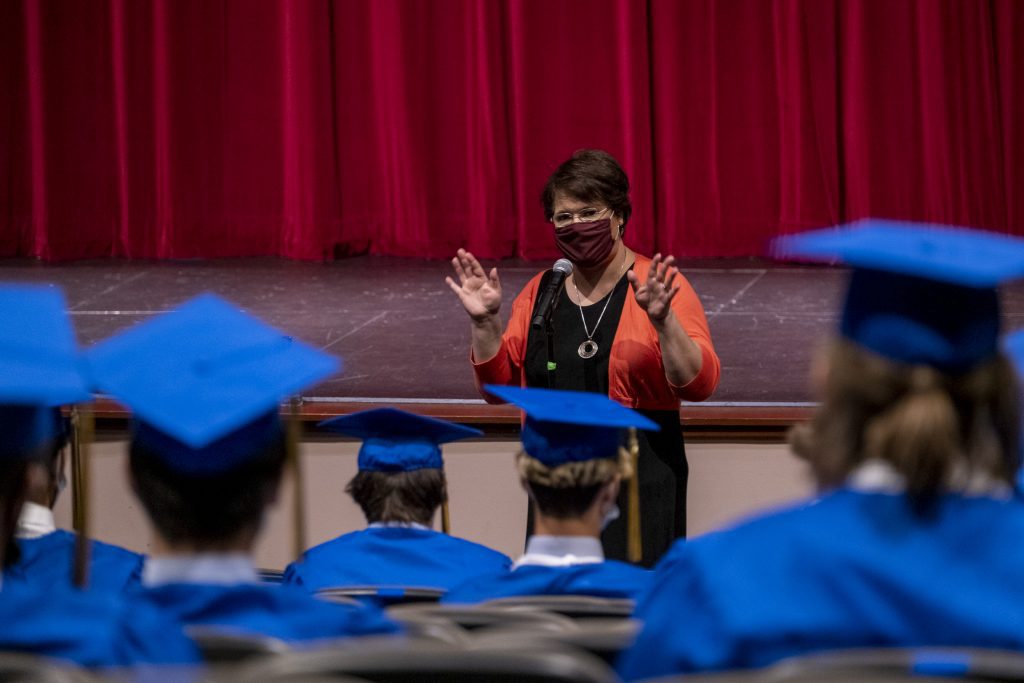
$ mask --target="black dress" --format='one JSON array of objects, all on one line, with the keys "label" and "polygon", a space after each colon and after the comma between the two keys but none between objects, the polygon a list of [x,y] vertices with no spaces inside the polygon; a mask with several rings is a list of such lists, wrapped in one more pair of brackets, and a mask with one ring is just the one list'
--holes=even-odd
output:
[{"label": "black dress", "polygon": [[[630,287],[624,275],[605,299],[582,308],[587,328],[594,332],[593,339],[598,345],[598,351],[592,358],[584,359],[579,356],[578,347],[586,338],[581,317],[581,308],[572,301],[563,287],[551,319],[554,332],[553,349],[555,372],[549,372],[547,334],[531,329],[528,335],[524,367],[527,386],[552,388],[608,394],[609,387],[608,370],[611,345]],[[638,431],[641,528],[644,566],[653,566],[675,539],[686,536],[686,491],[688,472],[678,410],[639,410],[642,414],[660,425],[661,432]],[[611,523],[601,536],[608,559],[627,560],[627,485],[623,485],[618,504],[623,513],[618,520]],[[544,290],[550,271],[541,280],[539,289]]]}]

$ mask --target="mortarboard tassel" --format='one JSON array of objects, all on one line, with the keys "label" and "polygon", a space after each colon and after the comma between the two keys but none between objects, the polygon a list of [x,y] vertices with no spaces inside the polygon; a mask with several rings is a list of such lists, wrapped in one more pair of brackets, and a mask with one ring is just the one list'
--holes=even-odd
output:
[{"label": "mortarboard tassel", "polygon": [[86,407],[73,406],[71,410],[71,442],[73,526],[76,532],[76,539],[72,571],[74,585],[83,589],[88,585],[90,561],[88,490],[89,484],[89,446],[92,441],[94,430],[93,413]]},{"label": "mortarboard tassel", "polygon": [[299,397],[293,397],[290,401],[286,429],[286,441],[287,457],[293,478],[293,523],[294,555],[296,559],[301,557],[306,548],[305,529],[305,495],[299,449],[299,441],[302,427],[300,419],[301,409],[301,402]]},{"label": "mortarboard tassel", "polygon": [[642,558],[642,546],[638,462],[639,446],[636,428],[630,427],[628,431],[628,437],[627,446],[632,465],[632,475],[629,481],[628,514],[627,527],[628,559],[634,563],[639,563]]}]

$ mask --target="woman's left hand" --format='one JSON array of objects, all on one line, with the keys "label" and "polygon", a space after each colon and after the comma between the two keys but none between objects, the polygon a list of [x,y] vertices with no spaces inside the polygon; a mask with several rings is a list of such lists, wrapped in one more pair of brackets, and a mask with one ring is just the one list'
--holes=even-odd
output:
[{"label": "woman's left hand", "polygon": [[638,277],[633,270],[627,271],[627,277],[633,289],[637,303],[646,311],[651,321],[656,324],[665,321],[671,312],[671,302],[680,289],[680,285],[676,281],[680,272],[675,265],[675,256],[669,256],[663,259],[661,254],[656,254],[652,260],[646,281],[641,283]]}]

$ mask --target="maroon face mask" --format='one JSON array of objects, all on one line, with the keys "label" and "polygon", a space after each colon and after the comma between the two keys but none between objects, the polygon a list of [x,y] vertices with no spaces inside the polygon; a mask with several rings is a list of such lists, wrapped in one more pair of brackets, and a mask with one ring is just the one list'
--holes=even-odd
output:
[{"label": "maroon face mask", "polygon": [[610,229],[610,219],[606,219],[585,223],[576,223],[563,228],[555,227],[555,234],[556,244],[565,257],[569,259],[575,266],[583,268],[594,268],[605,264],[612,251],[614,244]]}]

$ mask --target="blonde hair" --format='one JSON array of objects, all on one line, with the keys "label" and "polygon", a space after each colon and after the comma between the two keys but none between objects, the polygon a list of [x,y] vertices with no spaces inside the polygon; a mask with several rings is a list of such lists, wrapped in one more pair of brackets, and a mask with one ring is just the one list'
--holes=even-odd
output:
[{"label": "blonde hair", "polygon": [[841,485],[853,469],[868,458],[882,459],[906,478],[908,496],[919,503],[931,499],[949,483],[955,467],[966,465],[972,472],[981,472],[1012,485],[1019,465],[1018,445],[1020,426],[1019,400],[1013,367],[1001,354],[962,374],[947,374],[929,366],[900,364],[869,352],[847,340],[839,338],[827,350],[827,364],[822,405],[809,423],[792,428],[789,439],[794,452],[808,461],[821,488]]},{"label": "blonde hair", "polygon": [[516,465],[521,478],[528,482],[555,489],[574,488],[581,488],[603,484],[611,480],[618,474],[623,480],[630,478],[633,474],[632,460],[627,449],[620,446],[616,457],[595,459],[565,463],[555,467],[550,467],[521,450],[516,454]]}]

